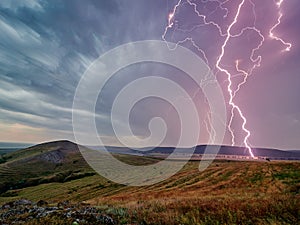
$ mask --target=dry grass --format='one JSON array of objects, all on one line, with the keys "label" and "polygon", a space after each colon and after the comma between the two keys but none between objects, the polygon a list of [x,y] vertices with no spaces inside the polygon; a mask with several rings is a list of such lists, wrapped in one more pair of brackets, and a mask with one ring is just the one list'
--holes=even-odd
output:
[{"label": "dry grass", "polygon": [[88,201],[93,204],[100,205],[110,205],[128,209],[130,217],[129,222],[142,221],[146,224],[296,224],[300,222],[300,198],[299,194],[300,186],[300,163],[282,162],[232,162],[220,161],[212,164],[208,169],[201,173],[197,170],[198,162],[191,162],[185,169],[168,180],[152,186],[137,188],[131,188],[112,195],[97,197]]},{"label": "dry grass", "polygon": [[203,172],[198,171],[198,162],[190,162],[178,173],[167,180],[154,185],[142,187],[131,187],[115,184],[97,175],[62,183],[50,183],[11,191],[18,196],[0,198],[0,203],[20,198],[26,198],[36,201],[42,199],[52,202],[56,202],[66,199],[74,202],[84,201],[100,208],[122,224],[252,224],[299,224],[300,220],[300,162],[268,162],[216,161]]}]

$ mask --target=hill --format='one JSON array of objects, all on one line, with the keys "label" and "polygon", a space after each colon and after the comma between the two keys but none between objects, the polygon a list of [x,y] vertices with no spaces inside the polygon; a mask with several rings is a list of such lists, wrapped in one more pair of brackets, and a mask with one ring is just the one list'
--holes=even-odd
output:
[{"label": "hill", "polygon": [[[58,182],[62,183],[68,181],[94,175],[97,173],[89,166],[79,151],[78,145],[69,141],[64,140],[60,141],[57,141],[39,144],[31,147],[5,154],[0,157],[0,195],[7,191],[27,187],[34,186],[45,183]],[[142,159],[135,156],[125,157],[122,155],[114,155],[121,160],[132,165],[144,165],[153,163],[159,161],[151,158],[147,159]],[[86,147],[80,146],[81,149],[90,150]]]},{"label": "hill", "polygon": [[[30,224],[70,224],[77,219],[80,224],[110,224],[104,220],[111,218],[117,224],[260,224],[298,224],[300,220],[300,162],[277,161],[272,162],[264,161],[238,161],[216,160],[203,173],[198,170],[199,162],[191,161],[178,173],[166,180],[153,185],[141,187],[130,187],[114,183],[96,174],[85,162],[75,144],[67,141],[57,141],[59,142],[46,143],[5,155],[7,159],[5,163],[0,164],[0,173],[2,189],[0,201],[3,205],[0,209],[0,222],[9,224],[15,221],[24,222]],[[114,155],[121,160],[131,164],[142,165],[156,163],[159,159],[146,156],[120,155]],[[39,206],[37,202],[47,202],[47,206]],[[28,201],[34,202],[29,205],[19,206],[22,202],[27,205]],[[2,186],[3,179],[8,186]],[[94,218],[100,218],[97,222]]]},{"label": "hill", "polygon": [[61,182],[95,174],[90,168],[81,155],[76,144],[68,141],[57,141],[55,142],[45,143],[34,146],[10,153],[3,155],[0,167],[0,177],[1,181],[0,186],[0,193],[3,193],[8,190],[37,185],[42,183],[57,182]]}]

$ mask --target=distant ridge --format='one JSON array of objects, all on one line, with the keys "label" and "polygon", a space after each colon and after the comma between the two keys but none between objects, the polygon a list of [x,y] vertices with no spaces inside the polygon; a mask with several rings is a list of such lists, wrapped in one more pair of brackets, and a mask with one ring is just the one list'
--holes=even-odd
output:
[{"label": "distant ridge", "polygon": [[[197,145],[194,150],[194,154],[214,154],[215,152],[209,150],[218,150],[218,155],[225,155],[246,156],[244,157],[250,156],[248,150],[244,147],[229,146],[205,145]],[[172,153],[175,149],[175,147],[155,147],[153,148],[149,147],[147,148],[133,149],[126,147],[106,146],[105,148],[112,153],[126,154],[143,155],[148,155],[164,154],[168,155]],[[293,159],[300,160],[300,150],[283,150],[268,148],[253,148],[252,150],[255,156],[273,159]],[[179,148],[175,150],[180,154],[185,154],[188,149],[190,153],[191,148]],[[105,147],[98,147],[98,149],[103,149]],[[95,146],[94,149],[97,149]]]},{"label": "distant ridge", "polygon": [[[285,151],[276,149],[262,148],[253,148],[252,150],[255,156],[260,157],[266,157],[272,159],[277,159],[284,158],[289,159],[289,158],[293,159],[297,159],[300,160],[300,151],[294,150],[296,151]],[[245,156],[249,156],[249,152],[248,151],[245,147],[227,146],[220,146],[220,148],[218,152],[219,155],[230,155]],[[157,153],[162,154],[170,154],[174,151],[175,147],[157,147],[149,151],[145,152],[145,154],[153,154]],[[208,151],[207,149],[206,151],[207,145],[199,145],[195,147],[194,154],[214,154],[214,152],[210,152],[208,147]],[[183,153],[188,149],[186,148],[179,148],[178,152]],[[208,146],[217,148],[219,146]]]},{"label": "distant ridge", "polygon": [[0,142],[0,155],[7,153],[12,152],[25,148],[35,145],[35,144],[26,143],[22,143],[6,142]]},{"label": "distant ridge", "polygon": [[32,143],[28,143],[14,142],[0,142],[0,149],[5,148],[24,148],[29,147],[34,145],[36,145]]}]

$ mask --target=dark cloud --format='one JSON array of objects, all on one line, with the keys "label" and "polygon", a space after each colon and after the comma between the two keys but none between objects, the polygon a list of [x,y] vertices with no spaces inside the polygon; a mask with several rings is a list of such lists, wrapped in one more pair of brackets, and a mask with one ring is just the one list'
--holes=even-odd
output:
[{"label": "dark cloud", "polygon": [[[121,44],[134,41],[149,39],[160,39],[166,25],[167,16],[176,2],[175,0],[133,0],[129,1],[117,0],[19,0],[0,0],[0,107],[1,111],[0,120],[4,124],[21,123],[29,126],[46,128],[65,132],[72,130],[71,121],[71,109],[75,89],[83,73],[93,60],[105,52]],[[276,30],[282,37],[293,42],[293,50],[281,59],[281,44],[270,40],[264,49],[263,67],[256,72],[243,89],[237,99],[249,119],[249,128],[254,131],[251,137],[254,145],[280,147],[288,148],[288,141],[294,146],[300,147],[297,135],[299,133],[300,107],[298,103],[300,81],[299,76],[299,39],[300,31],[298,21],[300,6],[298,0],[284,1],[283,7],[284,15],[281,25]],[[150,74],[163,74],[181,84],[192,92],[195,87],[191,83],[184,80],[180,73],[167,69],[142,65],[123,71],[116,75],[115,83],[105,89],[103,94],[104,98],[99,101],[97,107],[97,120],[102,129],[103,135],[112,135],[112,130],[108,120],[112,101],[121,86],[142,75],[142,71],[146,70]],[[216,37],[216,32],[203,29],[198,29],[189,35],[207,50],[209,58],[215,58],[219,51],[221,39]],[[274,7],[268,7],[273,0],[266,1],[254,0],[257,7],[257,16],[266,19],[260,19],[259,28],[267,27],[276,22],[276,15],[271,15]],[[135,111],[133,122],[145,127],[145,121],[155,114],[153,103],[142,104]],[[190,9],[182,7],[177,15],[178,25],[185,29],[199,22]],[[242,42],[234,42],[232,50],[230,54],[244,57],[248,48],[252,47],[253,42],[243,42],[252,35],[248,33]],[[182,38],[187,34],[178,32],[169,32],[167,37],[174,41]],[[272,139],[280,140],[281,135],[287,140],[285,144],[272,144]],[[225,28],[228,21],[222,19],[222,9],[218,14]],[[138,133],[145,134],[149,130],[136,127]],[[260,125],[265,121],[270,129]],[[281,116],[285,122],[276,122]],[[186,44],[190,48],[194,50],[192,44]],[[161,109],[166,106],[155,106]],[[230,13],[228,20],[233,18]]]},{"label": "dark cloud", "polygon": [[[81,75],[93,60],[109,49],[126,42],[147,39],[159,39],[165,22],[166,4],[156,0],[147,3],[148,7],[145,6],[146,1],[133,1],[129,4],[122,1],[103,1],[89,0],[85,1],[73,0],[62,1],[58,0],[50,1],[28,0],[24,1],[0,1],[0,79],[1,85],[0,106],[3,111],[0,117],[2,121],[10,123],[23,123],[27,125],[62,130],[71,130],[71,109],[74,92]],[[109,113],[109,109],[104,109],[98,112]],[[100,120],[101,124],[105,125],[107,121]]]}]

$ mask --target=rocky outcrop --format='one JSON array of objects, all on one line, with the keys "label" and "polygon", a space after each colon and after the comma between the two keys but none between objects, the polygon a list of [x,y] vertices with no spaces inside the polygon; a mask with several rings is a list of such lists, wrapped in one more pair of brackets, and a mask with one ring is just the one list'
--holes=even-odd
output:
[{"label": "rocky outcrop", "polygon": [[37,158],[41,160],[42,161],[44,161],[56,164],[61,163],[62,163],[65,158],[65,156],[62,152],[61,150],[54,150],[56,151],[52,151],[44,153],[38,156]]},{"label": "rocky outcrop", "polygon": [[102,212],[98,209],[89,205],[85,204],[72,204],[67,201],[61,202],[54,206],[49,206],[47,202],[42,200],[36,203],[30,201],[25,199],[21,199],[16,201],[7,203],[1,206],[0,211],[0,224],[24,224],[29,223],[35,220],[41,221],[41,219],[47,219],[47,221],[53,220],[53,222],[59,218],[63,221],[73,221],[68,224],[101,224],[112,225],[117,224],[112,217]]}]

